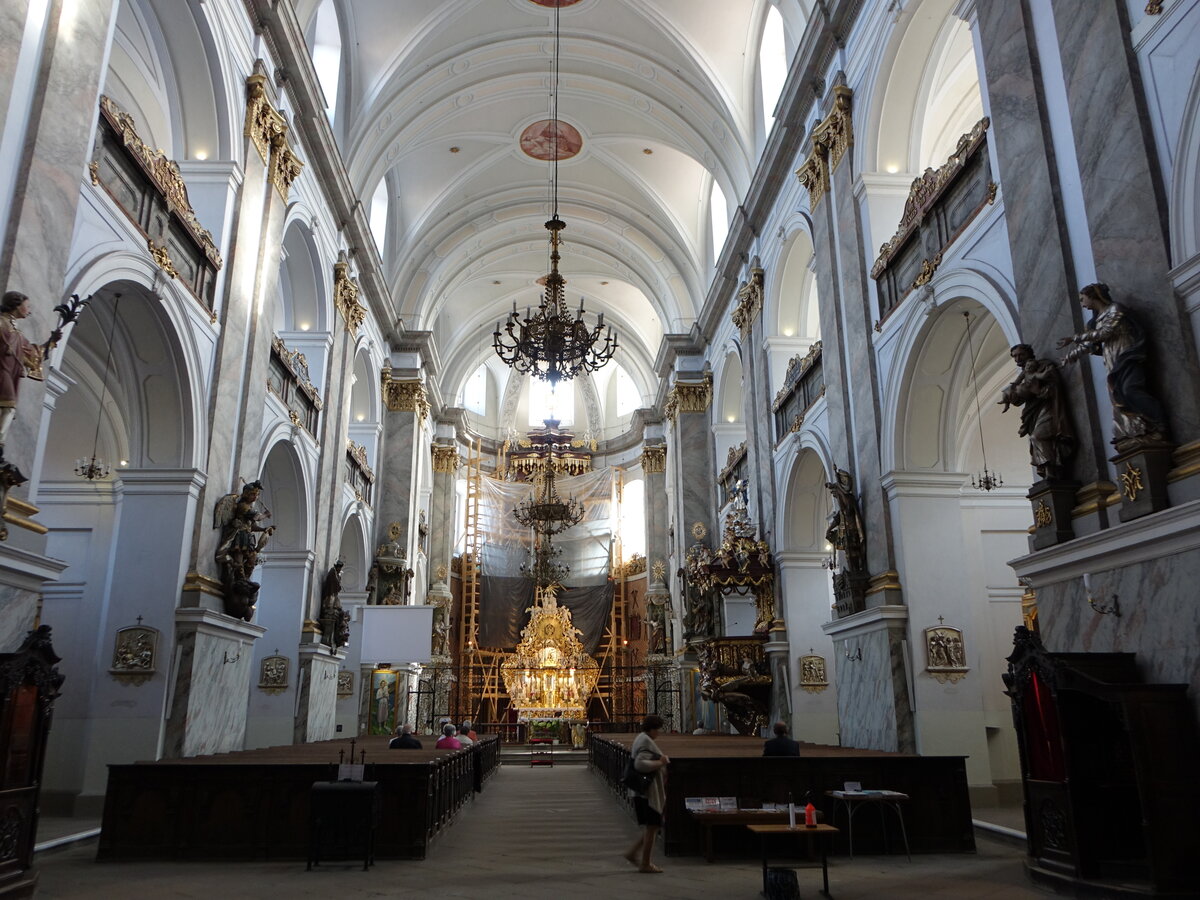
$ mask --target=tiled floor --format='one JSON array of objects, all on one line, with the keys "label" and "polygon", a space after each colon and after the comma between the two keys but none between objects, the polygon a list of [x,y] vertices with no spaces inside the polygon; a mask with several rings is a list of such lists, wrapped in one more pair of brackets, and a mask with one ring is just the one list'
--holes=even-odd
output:
[{"label": "tiled floor", "polygon": [[[678,900],[757,898],[761,885],[761,869],[751,861],[705,864],[701,858],[654,858],[666,871],[660,875],[640,875],[620,856],[636,836],[636,825],[596,776],[583,766],[544,768],[505,766],[489,782],[484,793],[461,811],[457,821],[436,840],[426,861],[381,861],[368,873],[355,866],[331,866],[307,873],[302,862],[203,864],[93,863],[95,841],[40,855],[41,898],[197,898],[394,897],[550,900],[619,897],[623,900]],[[979,836],[977,854],[914,856],[911,865],[901,856],[834,859],[830,867],[831,894],[839,900],[858,898],[963,898],[973,900],[1054,896],[1027,883],[1020,849]],[[798,871],[802,897],[819,897],[820,869]]]}]

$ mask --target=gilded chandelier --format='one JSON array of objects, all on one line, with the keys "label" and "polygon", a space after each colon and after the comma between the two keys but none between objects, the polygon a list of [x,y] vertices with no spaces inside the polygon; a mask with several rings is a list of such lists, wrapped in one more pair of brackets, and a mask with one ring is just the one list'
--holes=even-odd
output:
[{"label": "gilded chandelier", "polygon": [[558,215],[558,190],[559,124],[557,110],[559,55],[559,5],[555,5],[555,39],[552,63],[551,114],[551,186],[552,218],[544,224],[550,235],[550,271],[545,280],[545,289],[536,312],[531,315],[527,306],[524,318],[519,317],[516,301],[502,328],[498,321],[492,338],[495,351],[505,364],[517,370],[556,384],[561,380],[599,369],[612,358],[619,344],[612,326],[605,329],[602,311],[593,327],[584,320],[584,302],[581,297],[578,312],[574,315],[568,310],[565,294],[565,280],[558,271],[559,260],[560,233],[566,226]]},{"label": "gilded chandelier", "polygon": [[547,536],[558,534],[579,523],[584,515],[584,507],[576,498],[561,499],[555,488],[553,466],[548,460],[535,475],[532,494],[517,506],[513,513],[519,524],[532,529],[540,535]]}]

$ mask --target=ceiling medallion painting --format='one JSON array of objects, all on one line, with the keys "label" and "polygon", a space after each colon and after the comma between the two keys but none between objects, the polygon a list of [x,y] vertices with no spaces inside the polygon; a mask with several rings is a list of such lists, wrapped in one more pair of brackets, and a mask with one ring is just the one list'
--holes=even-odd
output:
[{"label": "ceiling medallion painting", "polygon": [[559,7],[565,7],[573,5],[581,1],[579,0],[530,0],[536,5],[548,8]]},{"label": "ceiling medallion painting", "polygon": [[582,137],[579,131],[568,123],[544,119],[531,124],[522,131],[519,140],[520,147],[525,154],[539,161],[564,160],[577,156],[582,147]]}]

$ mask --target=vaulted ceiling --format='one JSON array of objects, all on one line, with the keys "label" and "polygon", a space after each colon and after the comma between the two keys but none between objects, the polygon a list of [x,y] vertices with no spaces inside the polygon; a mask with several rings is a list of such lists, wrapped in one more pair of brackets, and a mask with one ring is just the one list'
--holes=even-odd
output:
[{"label": "vaulted ceiling", "polygon": [[[434,331],[453,390],[491,351],[490,332],[510,307],[537,304],[539,278],[548,271],[549,164],[521,150],[523,130],[548,117],[555,0],[336,0],[343,59],[333,122],[353,184],[366,202],[385,178],[390,222],[382,254],[393,295],[406,328]],[[562,0],[559,119],[577,129],[583,141],[578,154],[559,163],[560,214],[566,222],[562,266],[571,303],[581,296],[621,331],[621,363],[646,377],[663,333],[688,330],[712,276],[708,202],[714,178],[733,209],[746,190],[764,139],[757,53],[769,0]],[[778,0],[791,51],[812,0]],[[321,0],[298,0],[295,6],[314,44],[330,38],[317,27]]]}]

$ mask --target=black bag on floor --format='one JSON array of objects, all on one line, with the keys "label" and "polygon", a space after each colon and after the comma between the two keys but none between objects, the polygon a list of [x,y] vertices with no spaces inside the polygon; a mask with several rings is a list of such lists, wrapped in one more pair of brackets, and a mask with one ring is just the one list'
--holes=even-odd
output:
[{"label": "black bag on floor", "polygon": [[796,873],[792,868],[768,868],[766,875],[766,888],[765,895],[768,900],[800,900],[800,895]]}]

